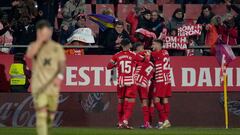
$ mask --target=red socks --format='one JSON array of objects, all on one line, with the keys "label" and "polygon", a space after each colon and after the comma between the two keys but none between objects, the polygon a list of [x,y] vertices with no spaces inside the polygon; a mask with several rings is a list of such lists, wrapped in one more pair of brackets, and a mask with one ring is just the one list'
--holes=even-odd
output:
[{"label": "red socks", "polygon": [[154,107],[150,106],[149,109],[149,122],[152,123],[152,120],[154,116]]},{"label": "red socks", "polygon": [[145,123],[149,122],[149,110],[148,106],[143,106],[142,108],[144,120],[144,124]]},{"label": "red socks", "polygon": [[[124,115],[123,119],[127,121],[128,121],[131,116],[132,115],[135,103],[136,102],[129,102],[125,101],[124,106]],[[125,105],[126,103],[126,107]]]},{"label": "red socks", "polygon": [[121,123],[123,122],[124,106],[124,103],[118,103],[117,110],[118,108],[118,122]]},{"label": "red socks", "polygon": [[158,111],[159,115],[159,122],[163,122],[167,119],[166,118],[164,111],[165,112],[164,110],[164,106],[159,102],[158,102],[154,104],[156,105],[155,106]]},{"label": "red socks", "polygon": [[165,103],[164,106],[164,111],[166,119],[168,120],[170,111],[170,104],[169,103]]}]

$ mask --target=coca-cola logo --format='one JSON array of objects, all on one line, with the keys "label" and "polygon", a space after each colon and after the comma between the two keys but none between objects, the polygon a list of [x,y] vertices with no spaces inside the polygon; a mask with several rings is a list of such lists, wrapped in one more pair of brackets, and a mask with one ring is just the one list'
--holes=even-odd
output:
[{"label": "coca-cola logo", "polygon": [[[7,102],[3,103],[0,107],[0,127],[10,126],[15,127],[34,127],[35,125],[36,119],[35,112],[32,99],[32,96],[29,96],[26,98],[21,102]],[[56,114],[54,122],[54,126],[57,127],[59,127],[62,123],[62,117],[64,112],[62,111],[57,111]],[[61,104],[65,102],[69,97],[70,96],[66,96],[60,95],[59,102],[59,104]]]}]

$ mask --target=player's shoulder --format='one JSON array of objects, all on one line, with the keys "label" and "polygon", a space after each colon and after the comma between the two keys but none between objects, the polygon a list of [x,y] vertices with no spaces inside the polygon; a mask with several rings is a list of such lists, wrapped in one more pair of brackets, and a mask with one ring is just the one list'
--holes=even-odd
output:
[{"label": "player's shoulder", "polygon": [[62,48],[63,48],[62,45],[57,42],[53,40],[51,40],[50,43],[51,44],[55,47]]},{"label": "player's shoulder", "polygon": [[122,51],[120,51],[116,53],[112,56],[118,56],[123,54]]},{"label": "player's shoulder", "polygon": [[162,51],[164,55],[169,55],[168,51],[164,49],[163,51],[162,49]]},{"label": "player's shoulder", "polygon": [[137,55],[137,53],[130,50],[129,53],[129,54],[136,55]]},{"label": "player's shoulder", "polygon": [[62,45],[55,41],[51,40],[50,43],[54,52],[58,53],[62,53],[63,51],[64,50]]}]

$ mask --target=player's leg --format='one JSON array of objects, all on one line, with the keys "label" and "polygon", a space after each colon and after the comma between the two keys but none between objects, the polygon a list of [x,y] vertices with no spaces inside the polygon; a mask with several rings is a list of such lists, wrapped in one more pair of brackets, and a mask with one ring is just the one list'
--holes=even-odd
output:
[{"label": "player's leg", "polygon": [[169,119],[170,107],[169,98],[172,96],[171,85],[172,84],[168,84],[167,87],[165,97],[163,100],[164,108],[167,121]]},{"label": "player's leg", "polygon": [[163,98],[163,103],[165,116],[166,120],[170,119],[169,118],[170,108],[170,106],[168,98]]},{"label": "player's leg", "polygon": [[143,87],[138,86],[140,87],[138,87],[140,99],[141,101],[143,116],[144,121],[144,125],[140,127],[145,128],[151,128],[149,120],[149,109],[148,94],[148,89]]},{"label": "player's leg", "polygon": [[158,122],[158,127],[157,125],[158,128],[162,126],[161,125],[163,124],[165,118],[164,117],[164,107],[161,103],[161,98],[159,97],[155,97],[154,100],[154,104],[158,112],[159,121]]},{"label": "player's leg", "polygon": [[162,101],[164,109],[164,114],[165,120],[164,118],[164,123],[163,123],[161,128],[168,128],[172,125],[171,124],[169,121],[170,106],[169,101],[169,97],[171,97],[171,84],[167,84],[165,87],[165,93],[164,97]]},{"label": "player's leg", "polygon": [[152,120],[154,116],[154,108],[155,110],[154,105],[154,85],[152,82],[149,88],[148,96],[149,104],[148,103],[149,109],[149,120],[150,124],[152,124]]},{"label": "player's leg", "polygon": [[154,100],[151,98],[149,98],[149,119],[150,125],[152,125],[152,121],[154,116]]},{"label": "player's leg", "polygon": [[118,85],[117,89],[118,103],[117,111],[118,113],[118,125],[117,123],[118,128],[122,128],[123,118],[124,112],[125,108],[124,110],[125,107],[124,103],[125,87],[119,87]]},{"label": "player's leg", "polygon": [[160,129],[167,128],[171,127],[171,124],[169,120],[168,119],[169,112],[170,108],[168,101],[168,98],[163,98],[163,102],[162,100],[163,104],[164,112],[164,121],[160,127],[158,128]]},{"label": "player's leg", "polygon": [[47,124],[47,95],[43,94],[38,95],[34,96],[33,95],[34,104],[36,112],[36,122],[37,134],[40,135],[46,135],[48,134],[47,127],[48,129]]},{"label": "player's leg", "polygon": [[118,126],[117,124],[118,128],[120,128],[122,127],[123,120],[124,108],[124,99],[122,98],[118,98],[118,105],[117,109],[118,113]]},{"label": "player's leg", "polygon": [[48,111],[47,120],[48,128],[48,132],[50,135],[50,131],[53,125],[54,120],[57,109],[58,108],[59,94],[54,95],[48,96]]},{"label": "player's leg", "polygon": [[158,126],[158,127],[162,127],[161,126],[163,123],[165,119],[164,107],[161,101],[162,101],[163,97],[165,97],[165,92],[164,83],[160,83],[156,84],[155,88],[154,92],[155,90],[154,97],[154,104],[158,112],[159,119]]},{"label": "player's leg", "polygon": [[136,95],[137,87],[134,85],[126,87],[125,99],[125,103],[124,103],[126,108],[125,109],[127,110],[124,110],[123,123],[126,126],[124,127],[129,127],[128,124],[128,122],[131,116],[132,116],[133,110],[135,105],[136,97],[137,93]]}]

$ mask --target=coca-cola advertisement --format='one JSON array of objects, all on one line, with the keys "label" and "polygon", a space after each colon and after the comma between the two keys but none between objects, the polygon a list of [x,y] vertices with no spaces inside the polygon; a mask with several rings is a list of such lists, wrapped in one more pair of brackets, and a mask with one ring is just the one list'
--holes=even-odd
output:
[{"label": "coca-cola advertisement", "polygon": [[[115,93],[62,93],[59,100],[59,106],[54,123],[55,127],[113,127],[117,124],[117,97]],[[170,119],[174,124],[173,126],[202,127],[224,127],[224,120],[223,97],[222,93],[174,93],[170,100],[171,106],[171,110]],[[0,96],[0,127],[31,127],[35,126],[35,111],[32,102],[32,96],[28,93],[25,94],[21,93],[2,93]],[[239,93],[232,92],[234,93],[229,93],[229,118],[230,127],[239,127],[240,123],[240,104]],[[135,126],[139,126],[143,123],[143,119],[140,105],[139,100],[134,109],[134,113],[132,119],[131,117],[130,123]],[[157,122],[157,112],[154,119],[154,122]]]}]

